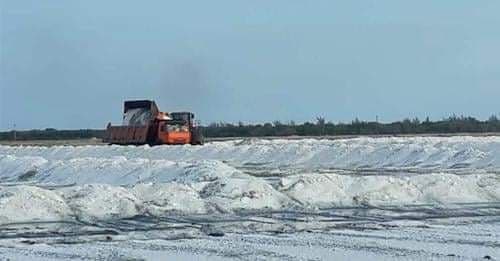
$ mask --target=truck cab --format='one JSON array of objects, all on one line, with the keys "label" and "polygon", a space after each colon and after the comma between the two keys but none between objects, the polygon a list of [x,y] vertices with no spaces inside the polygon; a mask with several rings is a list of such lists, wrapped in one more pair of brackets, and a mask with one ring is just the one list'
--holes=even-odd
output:
[{"label": "truck cab", "polygon": [[174,112],[169,114],[166,118],[159,120],[158,129],[158,135],[159,143],[166,144],[202,144],[201,136],[199,134],[199,130],[196,125],[194,119],[194,114],[190,112]]}]

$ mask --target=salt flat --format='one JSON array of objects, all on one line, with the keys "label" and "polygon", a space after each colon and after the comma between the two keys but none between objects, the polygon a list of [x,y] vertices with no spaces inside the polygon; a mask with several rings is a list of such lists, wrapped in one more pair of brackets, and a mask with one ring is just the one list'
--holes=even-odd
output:
[{"label": "salt flat", "polygon": [[159,260],[166,256],[178,259],[275,259],[279,260],[343,258],[412,259],[476,259],[485,257],[500,258],[500,137],[465,137],[435,137],[363,138],[332,140],[303,139],[299,140],[280,140],[245,139],[210,143],[203,146],[56,146],[50,147],[0,146],[0,256],[14,258],[79,259],[142,258]]}]

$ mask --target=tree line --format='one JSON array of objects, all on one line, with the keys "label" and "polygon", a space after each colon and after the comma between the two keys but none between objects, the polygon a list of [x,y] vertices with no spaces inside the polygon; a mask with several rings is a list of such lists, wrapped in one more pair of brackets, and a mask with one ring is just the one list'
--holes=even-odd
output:
[{"label": "tree line", "polygon": [[0,132],[0,140],[64,140],[79,139],[100,138],[104,137],[105,130],[82,129],[80,130],[59,130],[51,128],[40,130],[30,130],[18,131]]},{"label": "tree line", "polygon": [[295,135],[299,136],[346,135],[371,135],[426,134],[451,133],[475,133],[500,132],[500,121],[497,116],[493,115],[488,120],[482,121],[472,117],[458,116],[454,115],[448,118],[436,121],[431,121],[428,117],[422,121],[417,118],[409,119],[388,123],[382,123],[374,121],[363,121],[356,119],[349,123],[339,123],[327,122],[324,117],[317,117],[315,121],[298,124],[293,122],[284,123],[277,121],[271,123],[259,124],[245,124],[241,122],[237,124],[225,123],[213,123],[207,126],[203,127],[203,133],[208,137],[251,137],[274,136],[291,136]]},{"label": "tree line", "polygon": [[[495,114],[488,119],[482,121],[472,117],[460,116],[453,116],[440,120],[432,121],[427,117],[424,121],[416,118],[388,123],[382,123],[374,121],[363,121],[356,119],[348,123],[335,123],[328,121],[323,117],[318,117],[313,121],[297,124],[293,121],[285,123],[277,121],[261,124],[247,124],[240,122],[236,124],[223,122],[215,123],[200,127],[205,137],[253,137],[276,136],[291,136],[356,135],[388,135],[411,134],[481,133],[494,132],[500,132],[500,120]],[[45,129],[43,130],[13,131],[5,132],[0,132],[0,140],[36,140],[47,139],[52,140],[73,139],[102,138],[106,130],[94,130],[90,129],[74,130],[67,130]]]}]

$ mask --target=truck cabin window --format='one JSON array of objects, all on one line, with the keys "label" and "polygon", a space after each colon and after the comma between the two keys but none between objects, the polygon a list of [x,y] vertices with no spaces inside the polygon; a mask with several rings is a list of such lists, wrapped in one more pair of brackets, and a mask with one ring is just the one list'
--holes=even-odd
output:
[{"label": "truck cabin window", "polygon": [[166,123],[161,126],[161,131],[164,132],[187,132],[189,131],[189,127],[187,125],[179,124],[172,124]]}]

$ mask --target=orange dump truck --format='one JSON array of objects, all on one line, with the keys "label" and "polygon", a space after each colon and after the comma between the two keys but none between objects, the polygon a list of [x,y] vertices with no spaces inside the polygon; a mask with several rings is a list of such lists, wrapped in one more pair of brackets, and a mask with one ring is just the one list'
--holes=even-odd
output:
[{"label": "orange dump truck", "polygon": [[196,125],[194,121],[194,114],[190,112],[171,112],[173,113],[160,112],[155,102],[148,100],[137,100],[133,101],[125,101],[124,108],[123,124],[120,126],[113,126],[109,122],[103,141],[110,144],[131,145],[140,145],[147,144],[152,145],[175,144],[186,144],[199,145],[203,144],[203,137],[201,131]]}]

